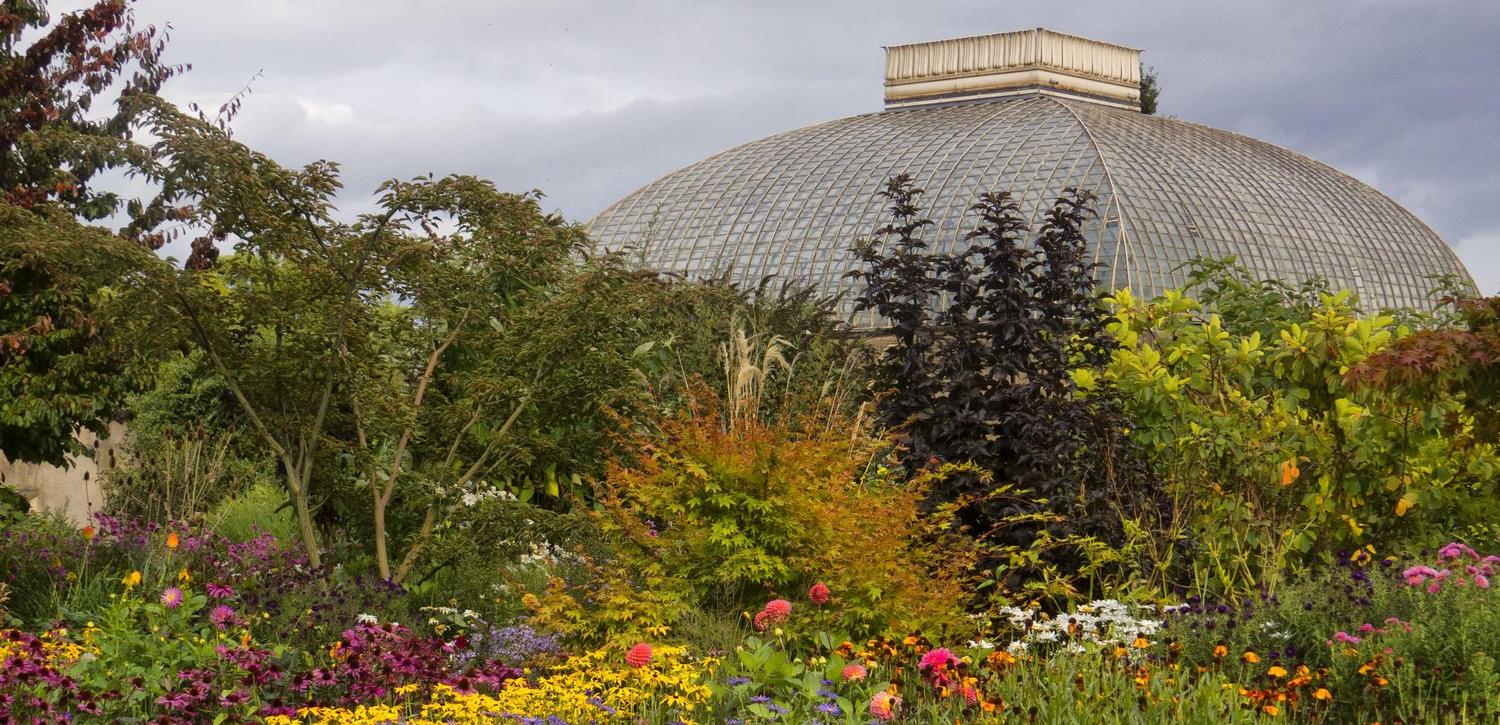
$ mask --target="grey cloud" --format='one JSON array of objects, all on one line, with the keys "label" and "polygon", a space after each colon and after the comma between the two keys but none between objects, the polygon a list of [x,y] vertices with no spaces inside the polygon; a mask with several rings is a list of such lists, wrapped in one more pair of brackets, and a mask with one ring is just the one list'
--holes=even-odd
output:
[{"label": "grey cloud", "polygon": [[432,0],[422,3],[364,0],[230,2],[138,0],[140,21],[175,25],[170,55],[196,68],[167,87],[170,97],[217,106],[260,68],[265,70],[236,125],[241,138],[290,164],[325,156],[343,162],[353,204],[385,177],[460,171],[490,177],[505,189],[544,189],[550,204],[581,220],[658,175],[719,150],[793,127],[880,108],[881,45],[1042,25],[1143,48],[1164,81],[1162,112],[1266,139],[1317,158],[1370,182],[1417,213],[1448,239],[1491,293],[1500,289],[1500,74],[1500,4],[1491,0],[1314,2],[1283,0],[1243,3],[1160,0],[1139,3],[969,0],[918,5],[892,0],[793,1]]}]

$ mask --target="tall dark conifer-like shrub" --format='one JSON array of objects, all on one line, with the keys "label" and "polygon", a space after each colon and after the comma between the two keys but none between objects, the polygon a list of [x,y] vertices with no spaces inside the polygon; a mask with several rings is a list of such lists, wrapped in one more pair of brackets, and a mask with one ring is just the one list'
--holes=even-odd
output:
[{"label": "tall dark conifer-like shrub", "polygon": [[954,504],[960,523],[989,542],[1025,545],[1045,529],[1055,536],[1079,535],[1119,543],[1125,518],[1149,518],[1158,505],[1150,467],[1125,436],[1130,425],[1108,389],[1079,396],[1071,371],[1102,364],[1110,355],[1109,319],[1101,300],[1083,231],[1095,198],[1090,192],[1070,188],[1057,200],[1033,239],[1015,201],[1008,193],[984,194],[971,209],[977,223],[965,238],[969,245],[952,254],[932,253],[914,234],[930,225],[915,204],[920,194],[908,176],[892,178],[884,194],[893,200],[893,222],[877,232],[877,240],[855,248],[864,268],[850,274],[866,282],[856,308],[875,310],[890,321],[894,336],[880,367],[887,394],[879,400],[880,421],[903,431],[909,471],[940,463],[973,463],[987,475],[951,475],[932,489],[930,505]]},{"label": "tall dark conifer-like shrub", "polygon": [[904,174],[891,179],[881,194],[889,203],[891,222],[877,230],[873,239],[858,243],[853,251],[865,269],[850,272],[866,284],[856,304],[859,310],[873,309],[888,322],[893,342],[878,363],[877,377],[889,383],[889,391],[877,409],[878,422],[888,427],[908,425],[908,451],[911,458],[921,462],[936,454],[927,434],[930,401],[938,394],[933,368],[935,332],[932,299],[939,278],[934,274],[935,257],[929,253],[920,233],[933,222],[920,216],[919,198],[923,191],[915,187],[911,178]]}]

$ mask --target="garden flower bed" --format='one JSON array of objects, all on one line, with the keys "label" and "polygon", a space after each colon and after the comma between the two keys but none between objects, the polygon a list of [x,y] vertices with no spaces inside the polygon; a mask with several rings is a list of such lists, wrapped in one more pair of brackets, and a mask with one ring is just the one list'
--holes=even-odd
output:
[{"label": "garden flower bed", "polygon": [[[1489,583],[1500,560],[1455,542],[1417,561],[1353,555],[1304,586],[1246,601],[1211,603],[1196,596],[1171,607],[1102,600],[1055,612],[1011,606],[972,616],[943,641],[918,633],[849,640],[823,627],[836,620],[842,593],[824,583],[742,614],[743,628],[718,651],[686,643],[667,628],[639,641],[619,640],[594,648],[569,646],[567,634],[539,631],[523,618],[499,624],[457,607],[426,607],[417,622],[401,624],[335,604],[382,602],[394,593],[355,579],[327,594],[289,544],[264,535],[242,545],[187,527],[152,527],[103,517],[84,531],[13,532],[0,552],[11,556],[46,532],[57,555],[39,568],[63,582],[79,582],[108,561],[132,567],[116,577],[101,609],[79,624],[62,619],[39,631],[11,627],[0,633],[0,701],[9,722],[69,722],[131,718],[149,722],[388,723],[824,722],[1238,722],[1467,721],[1500,713],[1489,647],[1500,647],[1500,601]],[[297,612],[258,607],[268,592],[314,600]]]}]

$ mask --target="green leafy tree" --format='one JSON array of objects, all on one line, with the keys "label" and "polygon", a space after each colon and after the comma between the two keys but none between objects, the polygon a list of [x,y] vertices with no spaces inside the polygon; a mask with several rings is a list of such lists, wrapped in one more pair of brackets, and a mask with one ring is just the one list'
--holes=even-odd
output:
[{"label": "green leafy tree", "polygon": [[1140,110],[1142,114],[1153,115],[1157,112],[1160,89],[1158,72],[1153,68],[1149,68],[1141,63],[1140,70]]},{"label": "green leafy tree", "polygon": [[[130,142],[135,111],[127,101],[133,95],[155,93],[164,81],[186,68],[161,63],[165,40],[154,27],[136,28],[127,0],[101,0],[79,12],[64,15],[53,24],[45,3],[38,0],[5,0],[0,9],[0,143],[0,188],[6,202],[26,209],[51,201],[61,202],[88,218],[101,218],[116,211],[117,196],[90,188],[90,180],[102,170],[132,163],[139,157],[139,149]],[[100,117],[95,106],[102,95],[117,91],[120,101],[113,112]]]},{"label": "green leafy tree", "polygon": [[[163,40],[153,28],[136,29],[127,2],[103,1],[53,22],[42,2],[7,0],[0,7],[0,398],[0,449],[13,460],[62,464],[77,447],[72,435],[80,428],[102,433],[120,401],[138,379],[131,366],[145,346],[128,346],[123,300],[142,261],[140,250],[103,230],[79,224],[78,217],[97,219],[117,210],[116,196],[94,190],[89,182],[101,170],[140,162],[144,152],[130,140],[135,110],[128,98],[153,92],[180,69],[160,63]],[[102,95],[117,91],[121,101],[111,113],[100,115],[95,107]]]},{"label": "green leafy tree", "polygon": [[138,271],[151,262],[149,252],[102,229],[78,223],[69,212],[49,203],[29,210],[0,203],[0,449],[12,460],[64,464],[67,453],[79,451],[73,434],[82,427],[102,436],[124,395],[136,386],[149,367],[144,331],[136,330],[132,288],[140,282]]},{"label": "green leafy tree", "polygon": [[[163,191],[136,219],[132,232],[147,237],[169,220],[195,230],[195,262],[179,270],[164,264],[157,267],[167,320],[184,328],[232,395],[249,426],[279,465],[312,564],[323,565],[319,529],[337,525],[367,537],[378,574],[399,582],[422,564],[422,551],[463,493],[499,483],[516,484],[550,442],[566,450],[582,437],[604,437],[607,406],[627,410],[641,393],[634,373],[631,279],[609,259],[581,263],[576,257],[585,246],[582,231],[540,211],[535,195],[504,194],[487,182],[464,176],[386,182],[379,190],[378,211],[337,222],[338,166],[320,161],[292,171],[230,139],[224,125],[142,96],[142,114],[159,143],[147,174]],[[219,261],[215,251],[220,242],[231,244],[235,253]],[[540,495],[563,498],[557,485],[542,485]],[[550,484],[571,475],[553,465]],[[368,514],[369,526],[357,525],[358,514]]]}]

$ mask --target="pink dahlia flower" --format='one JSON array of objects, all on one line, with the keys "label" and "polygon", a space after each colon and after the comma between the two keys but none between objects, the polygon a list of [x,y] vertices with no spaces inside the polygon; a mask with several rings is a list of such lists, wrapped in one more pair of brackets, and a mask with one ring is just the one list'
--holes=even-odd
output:
[{"label": "pink dahlia flower", "polygon": [[634,668],[639,668],[644,666],[649,663],[653,655],[653,651],[650,645],[645,643],[639,643],[630,649],[625,656],[625,660],[628,665]]},{"label": "pink dahlia flower", "polygon": [[935,670],[950,668],[957,663],[957,658],[946,648],[938,648],[930,651],[923,655],[919,663],[919,669],[924,670]]},{"label": "pink dahlia flower", "polygon": [[843,678],[848,681],[857,681],[865,679],[868,673],[867,669],[863,665],[857,664],[850,664],[845,666],[842,672]]},{"label": "pink dahlia flower", "polygon": [[776,599],[768,602],[764,607],[763,611],[767,614],[770,621],[777,622],[782,621],[790,616],[792,609],[791,603],[783,599]]},{"label": "pink dahlia flower", "polygon": [[826,604],[830,599],[830,589],[823,583],[819,582],[814,584],[810,589],[808,595],[809,600],[814,604],[820,606]]},{"label": "pink dahlia flower", "polygon": [[887,691],[882,691],[875,694],[870,701],[869,708],[871,715],[878,720],[889,720],[894,718],[901,705],[901,699]]}]

